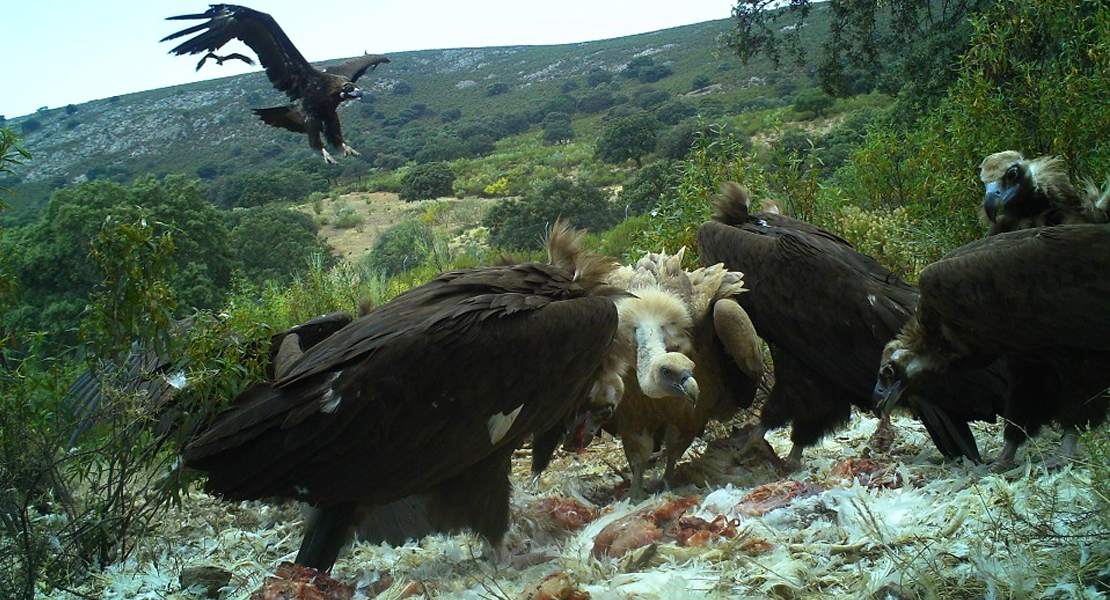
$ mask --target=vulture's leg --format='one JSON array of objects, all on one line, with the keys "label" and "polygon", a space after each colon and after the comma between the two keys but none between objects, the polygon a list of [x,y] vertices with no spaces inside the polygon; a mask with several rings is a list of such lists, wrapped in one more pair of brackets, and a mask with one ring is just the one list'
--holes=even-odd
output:
[{"label": "vulture's leg", "polygon": [[999,472],[1008,470],[1013,467],[1017,451],[1021,443],[1007,438],[1005,441],[1004,446],[999,456],[994,462],[992,467],[995,471]]},{"label": "vulture's leg", "polygon": [[321,152],[324,159],[327,164],[338,164],[338,163],[327,150],[326,148],[321,148]]},{"label": "vulture's leg", "polygon": [[674,479],[677,463],[689,447],[693,441],[693,436],[685,434],[677,427],[673,425],[668,425],[665,432],[665,439],[664,439],[666,458],[666,464],[662,481],[668,488],[674,484]]},{"label": "vulture's leg", "polygon": [[792,472],[797,471],[801,468],[802,460],[802,456],[805,446],[798,443],[794,443],[789,454],[785,460],[787,468]]},{"label": "vulture's leg", "polygon": [[344,142],[341,147],[343,151],[344,156],[361,156],[361,153],[357,151],[350,146]]},{"label": "vulture's leg", "polygon": [[1079,438],[1079,434],[1077,429],[1070,427],[1066,428],[1059,447],[1055,455],[1043,461],[1041,465],[1047,469],[1053,469],[1063,467],[1071,462],[1076,452]]},{"label": "vulture's leg", "polygon": [[314,568],[322,572],[329,572],[351,533],[357,504],[350,502],[320,508],[316,517],[308,526],[295,562],[299,565]]},{"label": "vulture's leg", "polygon": [[631,473],[628,497],[636,502],[646,497],[644,485],[644,475],[651,458],[654,445],[654,435],[649,432],[639,432],[631,434],[622,433],[620,437],[626,458],[629,464]]}]

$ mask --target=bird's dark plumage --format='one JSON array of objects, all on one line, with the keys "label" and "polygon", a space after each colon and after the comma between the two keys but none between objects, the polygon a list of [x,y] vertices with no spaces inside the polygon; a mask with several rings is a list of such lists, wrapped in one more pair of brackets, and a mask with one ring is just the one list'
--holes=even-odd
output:
[{"label": "bird's dark plumage", "polygon": [[[1083,224],[1028,229],[996,235],[965,245],[922,270],[920,277],[921,298],[915,316],[884,352],[876,393],[888,405],[921,383],[965,365],[974,365],[1001,358],[1010,364],[1011,380],[1004,413],[1009,422],[1002,462],[1011,461],[1018,446],[1052,419],[1066,426],[1063,456],[1074,449],[1075,428],[1101,423],[1108,407],[1104,392],[1110,385],[1110,312],[1105,309],[1110,292],[1110,226]],[[1067,435],[1073,440],[1068,448]]]},{"label": "bird's dark plumage", "polygon": [[[748,213],[748,193],[733,183],[719,199],[715,219],[700,226],[698,241],[703,264],[722,262],[729,268],[744,272],[747,292],[736,297],[771,350],[776,381],[760,416],[763,429],[773,429],[792,423],[792,461],[800,460],[800,451],[849,421],[853,405],[870,410],[876,370],[884,346],[913,314],[918,292],[869,256],[855,251],[844,239],[810,224],[775,213]],[[916,395],[914,411],[924,422],[942,454],[980,458],[967,421],[995,418],[1005,386],[1004,379],[998,372],[978,372]]]},{"label": "bird's dark plumage", "polygon": [[[607,352],[619,322],[612,289],[603,282],[613,262],[583,252],[554,264],[531,263],[448,272],[369,312],[308,350],[275,382],[257,385],[243,393],[217,422],[184,451],[187,464],[208,472],[207,489],[232,500],[281,495],[314,503],[322,509],[318,524],[307,535],[297,562],[325,570],[333,564],[358,504],[379,505],[420,493],[426,496],[433,525],[440,531],[468,527],[497,545],[508,526],[509,467],[512,451],[529,435],[551,429],[587,398],[589,389],[611,368]],[[551,247],[571,234],[559,229],[551,235]]]},{"label": "bird's dark plumage", "polygon": [[165,37],[161,41],[172,40],[197,33],[169,51],[176,55],[205,54],[198,67],[210,56],[225,59],[237,56],[218,57],[214,52],[233,39],[239,39],[254,51],[275,88],[285,93],[293,103],[287,106],[254,110],[268,124],[308,135],[310,147],[322,153],[327,162],[335,162],[324,146],[323,139],[349,156],[358,154],[343,138],[337,108],[344,101],[361,97],[361,91],[354,84],[360,77],[380,64],[390,62],[387,57],[380,55],[366,55],[348,60],[321,71],[309,63],[270,15],[246,7],[227,4],[214,4],[204,13],[169,17],[168,20],[206,20],[201,23]]}]

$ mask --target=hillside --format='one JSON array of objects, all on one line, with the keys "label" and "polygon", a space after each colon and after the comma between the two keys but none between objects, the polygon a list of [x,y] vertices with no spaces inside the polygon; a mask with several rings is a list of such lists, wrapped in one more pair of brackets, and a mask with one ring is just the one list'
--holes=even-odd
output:
[{"label": "hillside", "polygon": [[[27,222],[56,188],[99,177],[125,182],[141,174],[185,173],[214,184],[219,178],[245,170],[262,170],[295,165],[329,179],[368,172],[382,153],[410,158],[445,129],[456,131],[496,115],[526,115],[556,97],[567,96],[580,105],[631,102],[650,92],[672,98],[683,96],[703,112],[735,112],[738,98],[780,97],[779,81],[788,89],[811,86],[806,75],[791,69],[770,72],[768,63],[758,60],[743,66],[738,58],[718,54],[717,39],[732,23],[726,19],[622,38],[566,45],[429,50],[400,53],[358,82],[369,94],[361,101],[344,107],[341,112],[346,137],[364,156],[327,171],[302,136],[263,126],[248,109],[284,104],[285,98],[272,88],[262,72],[160,89],[48,110],[4,122],[24,139],[22,144],[34,157],[16,178],[3,181],[17,193],[16,212],[5,216],[9,222]],[[670,69],[670,75],[650,83],[618,75],[636,58]],[[600,86],[586,80],[591,72],[608,73],[610,81]],[[586,133],[598,123],[581,110],[575,122],[587,122]]]}]

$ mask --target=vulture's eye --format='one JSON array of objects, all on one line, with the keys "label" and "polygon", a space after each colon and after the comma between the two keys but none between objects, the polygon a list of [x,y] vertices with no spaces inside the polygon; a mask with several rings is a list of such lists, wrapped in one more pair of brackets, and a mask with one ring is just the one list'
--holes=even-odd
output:
[{"label": "vulture's eye", "polygon": [[1003,177],[1004,181],[1012,184],[1018,180],[1020,176],[1020,169],[1017,165],[1013,165],[1007,169]]},{"label": "vulture's eye", "polygon": [[880,379],[886,381],[891,379],[895,377],[895,372],[893,368],[890,364],[884,364],[880,369],[879,373]]},{"label": "vulture's eye", "polygon": [[661,373],[662,377],[667,378],[671,378],[672,374],[673,376],[673,371],[668,367],[662,367],[661,369]]}]

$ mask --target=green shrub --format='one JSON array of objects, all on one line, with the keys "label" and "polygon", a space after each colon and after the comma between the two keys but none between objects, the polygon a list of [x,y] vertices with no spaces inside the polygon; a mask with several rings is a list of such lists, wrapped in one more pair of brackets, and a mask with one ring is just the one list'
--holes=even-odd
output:
[{"label": "green shrub", "polygon": [[453,185],[455,177],[449,165],[441,162],[434,162],[415,166],[401,178],[402,188],[399,195],[401,199],[412,201],[449,196],[453,196]]},{"label": "green shrub", "polygon": [[366,218],[347,202],[341,202],[335,209],[335,215],[332,221],[332,225],[337,228],[346,229],[360,227]]},{"label": "green shrub", "polygon": [[442,250],[443,242],[436,237],[432,228],[420,217],[411,217],[386,230],[376,240],[370,253],[360,261],[360,265],[366,270],[372,273],[380,273],[388,278],[421,265],[431,255],[438,250]]},{"label": "green shrub", "polygon": [[605,191],[583,182],[575,182],[559,178],[536,185],[520,199],[511,198],[503,200],[492,207],[483,219],[482,224],[489,229],[491,244],[506,249],[539,249],[542,245],[542,238],[554,222],[561,218],[567,220],[572,226],[597,232],[613,227],[623,218],[623,209],[610,201]]}]

